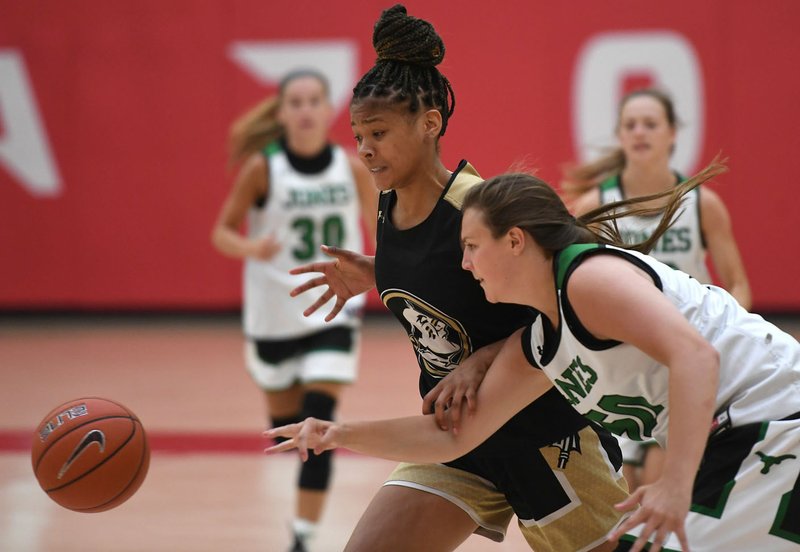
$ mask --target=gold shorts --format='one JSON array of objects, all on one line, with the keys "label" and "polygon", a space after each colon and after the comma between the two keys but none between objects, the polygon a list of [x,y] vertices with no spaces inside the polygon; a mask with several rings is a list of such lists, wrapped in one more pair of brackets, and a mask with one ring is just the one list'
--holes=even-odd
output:
[{"label": "gold shorts", "polygon": [[[607,446],[616,446],[612,435],[602,440],[590,425],[565,441],[537,449],[540,456],[527,467],[525,462],[514,462],[513,467],[526,473],[510,474],[504,480],[518,483],[511,493],[502,491],[485,477],[442,464],[399,464],[384,485],[398,485],[436,494],[458,506],[468,514],[478,526],[476,533],[498,542],[504,539],[509,522],[515,513],[519,519],[518,524],[528,544],[537,552],[550,551],[557,552],[589,550],[601,544],[623,515],[613,506],[627,497],[627,486],[620,470],[614,466],[607,451]],[[523,496],[529,502],[535,504],[539,515],[529,519],[524,512],[515,512],[512,495]]]}]

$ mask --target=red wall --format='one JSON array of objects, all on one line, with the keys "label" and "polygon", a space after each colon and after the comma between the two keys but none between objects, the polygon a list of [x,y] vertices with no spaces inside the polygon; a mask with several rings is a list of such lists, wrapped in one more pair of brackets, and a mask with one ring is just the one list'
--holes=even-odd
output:
[{"label": "red wall", "polygon": [[[345,93],[374,60],[370,31],[381,9],[390,3],[228,0],[85,0],[80,2],[0,0],[0,273],[0,309],[87,308],[157,309],[164,308],[212,309],[238,307],[240,263],[220,257],[209,244],[209,231],[233,177],[225,168],[225,139],[229,121],[275,87],[233,57],[234,45],[243,42],[288,46],[288,54],[260,67],[270,72],[313,41],[332,40],[343,46],[328,65]],[[487,176],[521,161],[556,183],[564,163],[581,155],[580,144],[607,138],[609,133],[581,137],[578,106],[582,97],[599,119],[608,115],[620,91],[634,83],[658,81],[672,90],[692,116],[682,132],[697,141],[686,157],[689,172],[721,151],[730,158],[731,172],[714,185],[728,205],[752,285],[756,310],[800,310],[798,205],[792,160],[800,149],[800,72],[799,2],[789,0],[758,3],[747,0],[674,0],[668,3],[578,1],[566,3],[520,1],[499,3],[408,0],[409,13],[434,21],[448,49],[441,69],[456,89],[457,109],[441,147],[449,166],[466,156]],[[611,68],[623,63],[610,81],[587,78],[586,60],[595,54],[595,75],[603,74],[604,54]],[[352,144],[345,107],[336,121],[335,137],[344,144]],[[308,63],[325,58],[318,52],[305,57]]]}]

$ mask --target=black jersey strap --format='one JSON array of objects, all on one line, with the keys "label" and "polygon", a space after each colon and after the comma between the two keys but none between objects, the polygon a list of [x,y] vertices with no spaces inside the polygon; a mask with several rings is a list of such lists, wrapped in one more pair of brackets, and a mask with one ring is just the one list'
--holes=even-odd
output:
[{"label": "black jersey strap", "polygon": [[531,366],[538,369],[541,369],[534,356],[531,348],[532,340],[532,329],[531,325],[526,326],[521,335],[521,344],[524,355]]},{"label": "black jersey strap", "polygon": [[597,254],[611,254],[625,259],[644,271],[652,278],[654,283],[659,290],[663,290],[663,284],[657,273],[647,263],[622,249],[607,247],[603,244],[572,244],[557,253],[554,263],[557,289],[561,292],[561,303],[564,320],[573,334],[583,345],[592,350],[606,350],[621,343],[615,340],[600,340],[590,333],[582,324],[575,313],[569,301],[565,283],[570,275],[578,266],[580,259]]}]

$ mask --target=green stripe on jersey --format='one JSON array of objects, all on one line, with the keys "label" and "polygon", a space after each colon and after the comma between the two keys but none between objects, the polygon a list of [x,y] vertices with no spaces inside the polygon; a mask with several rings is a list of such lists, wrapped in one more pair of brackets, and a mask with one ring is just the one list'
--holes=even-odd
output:
[{"label": "green stripe on jersey", "polygon": [[274,155],[282,150],[280,142],[276,140],[266,145],[263,151],[266,156]]},{"label": "green stripe on jersey", "polygon": [[599,186],[602,191],[606,191],[614,188],[618,186],[618,175],[615,175],[608,178],[604,181]]},{"label": "green stripe on jersey", "polygon": [[600,244],[572,244],[561,251],[558,255],[557,263],[558,263],[557,269],[556,282],[558,290],[562,288],[564,279],[568,268],[572,264],[576,257],[589,250],[600,248]]}]

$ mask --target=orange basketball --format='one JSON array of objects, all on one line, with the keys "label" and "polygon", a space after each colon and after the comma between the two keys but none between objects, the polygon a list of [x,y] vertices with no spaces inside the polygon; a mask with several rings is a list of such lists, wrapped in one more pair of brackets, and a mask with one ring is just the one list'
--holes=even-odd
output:
[{"label": "orange basketball", "polygon": [[141,485],[148,470],[150,453],[142,423],[132,412],[120,404],[106,399],[91,397],[73,400],[59,406],[48,413],[37,428],[32,448],[32,462],[34,473],[40,485],[54,501],[66,508],[81,512],[100,512],[116,507],[132,496]]}]

